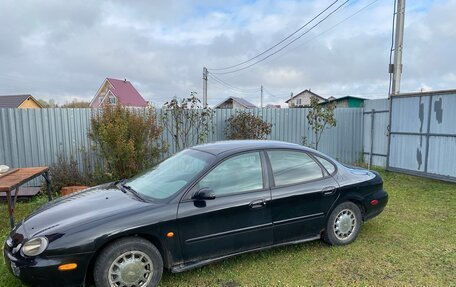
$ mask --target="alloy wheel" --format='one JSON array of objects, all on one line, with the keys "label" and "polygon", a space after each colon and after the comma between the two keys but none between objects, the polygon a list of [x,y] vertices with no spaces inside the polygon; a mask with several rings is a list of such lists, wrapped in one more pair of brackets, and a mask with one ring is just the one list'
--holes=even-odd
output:
[{"label": "alloy wheel", "polygon": [[147,286],[151,280],[153,272],[153,268],[152,261],[148,255],[140,251],[128,251],[117,257],[110,266],[108,274],[109,281],[109,285],[113,287],[140,287]]},{"label": "alloy wheel", "polygon": [[356,229],[356,217],[354,213],[354,212],[349,209],[342,209],[336,217],[334,223],[334,233],[337,238],[341,240],[348,240],[354,233],[355,227]]}]

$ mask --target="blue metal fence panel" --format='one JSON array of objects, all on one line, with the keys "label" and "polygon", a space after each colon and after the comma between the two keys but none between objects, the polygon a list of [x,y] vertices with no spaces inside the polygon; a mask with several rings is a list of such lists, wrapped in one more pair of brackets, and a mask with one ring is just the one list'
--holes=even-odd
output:
[{"label": "blue metal fence panel", "polygon": [[429,138],[429,156],[428,160],[427,171],[429,174],[433,174],[440,175],[446,177],[451,177],[456,180],[456,137],[447,137],[433,136]]},{"label": "blue metal fence panel", "polygon": [[[364,101],[363,124],[364,124],[363,131],[363,146],[364,162],[369,163],[372,150],[372,165],[383,167],[386,167],[388,148],[388,133],[389,111],[389,99],[377,99],[375,100],[368,100]],[[372,125],[372,118],[374,119]]]},{"label": "blue metal fence panel", "polygon": [[456,181],[456,112],[456,90],[450,91],[440,91],[401,95],[393,97],[392,104],[392,108],[390,150],[390,155],[388,169],[452,181]]},{"label": "blue metal fence panel", "polygon": [[418,133],[425,132],[427,128],[428,118],[429,115],[428,110],[429,112],[430,97],[422,96],[418,96],[416,97],[393,97],[393,106],[391,118],[391,132],[399,132]]},{"label": "blue metal fence panel", "polygon": [[[1,108],[0,113],[0,164],[5,164],[11,167],[48,166],[56,162],[59,155],[75,159],[80,165],[93,164],[97,159],[88,135],[91,117],[100,111],[89,109],[9,109]],[[339,108],[334,111],[338,126],[325,130],[318,149],[343,162],[350,163],[358,162],[362,157],[362,117],[362,109],[358,108],[351,109]],[[301,144],[304,136],[309,142],[314,141],[312,131],[308,125],[306,117],[309,109],[253,109],[248,111],[253,113],[272,125],[272,133],[266,138]],[[214,142],[226,139],[225,129],[227,119],[240,110],[216,109],[212,121],[211,130],[205,142]],[[164,128],[160,140],[168,144],[169,150],[164,156],[165,157],[177,152],[174,148],[172,136]],[[161,109],[156,109],[156,116],[159,123],[164,113]],[[146,113],[144,109],[137,109],[138,113]],[[195,136],[192,145],[197,143]]]},{"label": "blue metal fence panel", "polygon": [[417,171],[424,172],[425,152],[425,148],[424,148],[427,144],[427,139],[424,137],[420,137],[412,135],[391,134],[391,146],[389,164],[392,167],[398,168],[406,170]]}]

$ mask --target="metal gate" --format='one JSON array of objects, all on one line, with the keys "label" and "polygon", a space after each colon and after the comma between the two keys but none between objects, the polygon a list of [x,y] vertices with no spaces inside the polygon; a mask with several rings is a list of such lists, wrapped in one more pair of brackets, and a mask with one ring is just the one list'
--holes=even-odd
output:
[{"label": "metal gate", "polygon": [[456,182],[456,90],[426,92],[400,95],[392,97],[390,119],[390,132],[387,165],[388,170],[397,171]]}]

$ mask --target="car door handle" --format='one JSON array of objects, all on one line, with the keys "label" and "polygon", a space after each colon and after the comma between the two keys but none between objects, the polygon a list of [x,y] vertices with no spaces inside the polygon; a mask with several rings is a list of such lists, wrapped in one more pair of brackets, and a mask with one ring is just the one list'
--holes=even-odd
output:
[{"label": "car door handle", "polygon": [[323,196],[329,196],[335,194],[336,190],[336,187],[334,186],[330,186],[323,188],[321,192],[323,193]]},{"label": "car door handle", "polygon": [[250,208],[260,208],[265,206],[266,205],[266,201],[263,199],[258,200],[252,201],[249,205]]}]

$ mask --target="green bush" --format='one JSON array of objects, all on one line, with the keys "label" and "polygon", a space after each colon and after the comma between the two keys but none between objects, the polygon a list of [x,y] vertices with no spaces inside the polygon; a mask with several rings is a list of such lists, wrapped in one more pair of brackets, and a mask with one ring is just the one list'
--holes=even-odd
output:
[{"label": "green bush", "polygon": [[261,118],[254,115],[248,112],[243,111],[231,116],[227,121],[226,119],[227,125],[225,132],[228,139],[264,139],[271,133],[272,129],[272,124],[265,122]]},{"label": "green bush", "polygon": [[96,145],[96,149],[104,160],[104,164],[101,172],[113,180],[130,177],[149,167],[153,166],[157,161],[163,149],[158,141],[162,130],[157,123],[155,113],[153,109],[146,110],[145,113],[140,114],[131,109],[123,107],[119,105],[114,106],[104,105],[102,112],[93,117],[91,121],[91,128],[89,135]]}]

